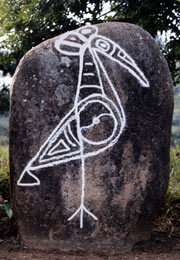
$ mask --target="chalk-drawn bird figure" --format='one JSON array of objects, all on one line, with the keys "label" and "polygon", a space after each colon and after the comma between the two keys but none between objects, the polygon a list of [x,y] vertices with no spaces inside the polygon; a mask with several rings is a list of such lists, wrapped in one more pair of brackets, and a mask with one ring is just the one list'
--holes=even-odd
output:
[{"label": "chalk-drawn bird figure", "polygon": [[[79,56],[79,71],[77,89],[73,108],[69,112],[60,122],[41,147],[37,153],[29,162],[22,173],[17,183],[20,186],[29,186],[40,185],[40,181],[34,173],[38,169],[50,167],[68,162],[74,160],[81,160],[81,202],[79,207],[68,220],[72,220],[76,215],[80,213],[80,228],[83,228],[83,215],[85,211],[90,216],[97,221],[97,217],[85,207],[85,161],[87,157],[95,156],[113,146],[118,140],[126,124],[126,116],[119,97],[116,90],[111,81],[100,57],[103,56],[118,64],[127,70],[137,79],[142,87],[149,87],[149,83],[144,75],[135,62],[121,47],[111,40],[98,34],[98,30],[96,26],[86,26],[72,32],[68,32],[55,41],[55,47],[61,54],[69,56]],[[107,120],[111,122],[111,128],[104,134],[98,134],[99,129]],[[23,183],[23,177],[27,174],[33,178],[35,182],[29,183]],[[104,87],[104,80],[106,80],[109,89]],[[85,115],[90,115],[89,120],[84,120]]]}]

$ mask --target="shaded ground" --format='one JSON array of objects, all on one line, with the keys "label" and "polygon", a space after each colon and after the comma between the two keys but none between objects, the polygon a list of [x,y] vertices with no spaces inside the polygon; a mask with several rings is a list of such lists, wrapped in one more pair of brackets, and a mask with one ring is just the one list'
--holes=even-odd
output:
[{"label": "shaded ground", "polygon": [[108,256],[103,254],[88,254],[80,252],[76,253],[65,254],[61,252],[55,251],[54,250],[43,252],[45,251],[36,250],[28,248],[22,245],[16,243],[12,241],[1,241],[0,246],[0,260],[20,260],[24,259],[31,260],[67,260],[100,260],[104,259],[115,260],[122,260],[120,259],[129,260],[143,260],[150,259],[157,260],[155,259],[180,260],[180,241],[174,239],[172,240],[156,237],[160,240],[155,240],[148,243],[142,244],[136,247],[132,252],[128,253],[124,253],[112,256]]},{"label": "shaded ground", "polygon": [[14,219],[4,222],[0,222],[0,260],[20,260],[24,259],[31,260],[93,260],[101,260],[105,259],[114,260],[174,260],[180,260],[180,225],[179,214],[172,218],[167,218],[160,217],[159,220],[157,219],[153,230],[151,241],[142,242],[138,244],[134,247],[133,251],[128,253],[124,253],[112,256],[108,256],[100,253],[96,254],[91,254],[82,252],[78,252],[64,253],[57,250],[53,250],[43,251],[29,248],[21,243],[18,239],[18,235],[15,221]]},{"label": "shaded ground", "polygon": [[17,238],[10,237],[9,239],[6,235],[5,239],[0,238],[0,260],[20,260],[24,259],[31,260],[88,260],[100,260],[104,259],[115,260],[157,260],[180,260],[180,239],[175,237],[169,238],[168,234],[164,233],[154,232],[151,241],[146,242],[137,244],[134,248],[132,252],[119,254],[113,256],[109,256],[100,253],[96,254],[85,253],[83,252],[78,252],[64,253],[57,250],[52,250],[44,251],[33,249],[23,245]]}]

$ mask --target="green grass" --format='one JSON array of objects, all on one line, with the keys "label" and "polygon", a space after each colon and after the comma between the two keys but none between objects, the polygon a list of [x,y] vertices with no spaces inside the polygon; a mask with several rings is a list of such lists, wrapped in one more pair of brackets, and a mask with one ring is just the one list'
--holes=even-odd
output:
[{"label": "green grass", "polygon": [[176,142],[172,148],[171,146],[170,157],[170,178],[168,192],[168,199],[173,201],[176,200],[180,202],[180,147]]},{"label": "green grass", "polygon": [[0,116],[0,145],[8,145],[8,134],[9,122],[9,118],[8,116],[4,117],[6,116]]},{"label": "green grass", "polygon": [[9,181],[9,167],[8,150],[8,146],[0,146],[0,196],[4,199],[8,200],[10,195],[9,192],[10,188]]},{"label": "green grass", "polygon": [[168,234],[168,237],[176,237],[176,238],[180,236],[180,146],[176,141],[172,147],[171,145],[170,156],[170,177],[165,206],[161,211],[156,220],[154,223],[154,231]]}]

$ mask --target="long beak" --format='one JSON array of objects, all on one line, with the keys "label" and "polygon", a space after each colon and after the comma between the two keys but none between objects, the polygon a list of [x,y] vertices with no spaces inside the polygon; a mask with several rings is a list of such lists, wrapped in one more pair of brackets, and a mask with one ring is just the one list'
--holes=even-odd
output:
[{"label": "long beak", "polygon": [[95,46],[91,47],[96,51],[97,54],[98,52],[106,56],[113,61],[114,61],[120,65],[121,66],[125,68],[138,80],[142,87],[149,87],[149,82],[142,71],[140,69],[132,58],[118,45],[114,42],[102,36],[96,39],[94,43],[95,43]]}]

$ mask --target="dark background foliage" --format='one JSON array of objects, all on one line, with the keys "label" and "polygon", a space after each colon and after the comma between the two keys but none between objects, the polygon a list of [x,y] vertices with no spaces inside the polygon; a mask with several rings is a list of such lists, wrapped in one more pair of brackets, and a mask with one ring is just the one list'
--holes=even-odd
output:
[{"label": "dark background foliage", "polygon": [[[133,23],[139,25],[149,32],[153,37],[157,37],[158,33],[162,33],[166,32],[168,38],[166,42],[158,41],[162,51],[167,59],[172,76],[175,85],[180,83],[180,68],[179,64],[180,58],[180,0],[87,0],[89,1],[80,0],[0,0],[0,36],[4,36],[0,43],[0,70],[3,70],[4,75],[8,73],[13,74],[22,56],[30,49],[45,40],[56,36],[69,30],[75,29],[88,23],[94,24],[109,21],[116,21]],[[109,6],[110,11],[106,12],[104,6]]]}]

